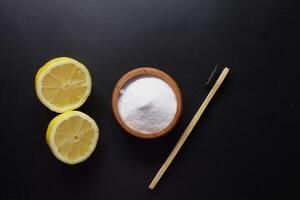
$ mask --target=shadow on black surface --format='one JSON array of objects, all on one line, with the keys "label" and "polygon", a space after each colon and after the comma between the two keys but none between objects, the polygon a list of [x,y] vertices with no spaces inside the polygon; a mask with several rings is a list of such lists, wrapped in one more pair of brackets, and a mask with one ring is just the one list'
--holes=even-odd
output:
[{"label": "shadow on black surface", "polygon": [[[98,144],[95,150],[91,156],[85,161],[81,163],[74,165],[69,165],[62,163],[60,163],[60,170],[61,176],[67,184],[64,185],[69,185],[70,188],[74,188],[79,187],[84,190],[85,189],[81,187],[85,187],[88,188],[91,183],[90,179],[91,180],[93,180],[93,176],[100,176],[101,172],[102,172],[106,171],[104,170],[105,166],[100,163],[103,163],[105,158],[105,146],[101,144],[101,140],[100,139],[100,144]],[[99,148],[101,148],[101,151],[99,151]]]},{"label": "shadow on black surface", "polygon": [[137,138],[128,134],[127,132],[120,127],[119,128],[120,131],[123,136],[131,150],[132,153],[134,153],[138,160],[146,164],[148,163],[151,164],[156,163],[161,160],[161,156],[167,151],[169,150],[171,145],[176,141],[178,134],[178,126],[167,135],[163,137],[154,139],[143,139]]}]

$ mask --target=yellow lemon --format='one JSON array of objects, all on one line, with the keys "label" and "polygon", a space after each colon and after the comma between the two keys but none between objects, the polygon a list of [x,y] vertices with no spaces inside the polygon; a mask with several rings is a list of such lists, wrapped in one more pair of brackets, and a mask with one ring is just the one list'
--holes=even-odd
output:
[{"label": "yellow lemon", "polygon": [[99,131],[98,127],[96,123],[92,118],[85,114],[81,112],[77,111],[68,111],[64,113],[57,116],[49,123],[48,128],[46,134],[46,140],[54,156],[63,162],[69,164],[76,164],[81,162],[87,159],[91,155],[95,148],[97,144],[99,136]]},{"label": "yellow lemon", "polygon": [[81,63],[71,58],[65,57],[61,57],[52,59],[39,69],[37,73],[35,78],[35,82],[36,92],[38,97],[43,104],[51,110],[60,113],[70,110],[76,109],[82,105],[86,100],[90,94],[92,85],[91,77],[89,72],[87,68]]}]

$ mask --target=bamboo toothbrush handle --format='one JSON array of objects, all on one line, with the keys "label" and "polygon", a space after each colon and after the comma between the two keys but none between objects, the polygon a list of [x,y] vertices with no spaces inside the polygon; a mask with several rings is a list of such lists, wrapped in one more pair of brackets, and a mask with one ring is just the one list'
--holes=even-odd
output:
[{"label": "bamboo toothbrush handle", "polygon": [[195,126],[204,111],[214,95],[224,80],[230,69],[226,68],[225,67],[218,79],[200,107],[195,115],[183,133],[173,149],[170,154],[157,173],[152,181],[149,186],[149,189],[154,189],[154,188],[169,166],[175,157],[186,140]]}]

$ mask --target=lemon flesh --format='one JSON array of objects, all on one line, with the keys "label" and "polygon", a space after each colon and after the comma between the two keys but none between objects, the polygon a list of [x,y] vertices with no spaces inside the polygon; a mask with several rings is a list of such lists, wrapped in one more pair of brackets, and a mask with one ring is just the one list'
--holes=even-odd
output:
[{"label": "lemon flesh", "polygon": [[99,130],[97,125],[95,121],[87,115],[81,112],[77,111],[68,111],[62,114],[61,114],[56,117],[49,123],[46,135],[46,140],[52,152],[56,158],[65,163],[70,164],[76,164],[81,162],[87,159],[91,155],[95,148],[97,144],[99,136]]},{"label": "lemon flesh", "polygon": [[89,72],[85,66],[81,63],[71,58],[65,57],[61,57],[59,58],[55,58],[46,63],[45,65],[40,68],[36,75],[35,81],[36,91],[38,97],[43,104],[51,110],[55,112],[61,113],[66,111],[75,109],[81,106],[86,100],[90,94],[92,85],[91,77]]}]

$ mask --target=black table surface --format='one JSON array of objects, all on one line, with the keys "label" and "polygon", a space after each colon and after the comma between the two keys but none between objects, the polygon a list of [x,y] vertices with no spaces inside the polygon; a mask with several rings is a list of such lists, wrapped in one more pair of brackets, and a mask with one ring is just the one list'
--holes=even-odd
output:
[{"label": "black table surface", "polygon": [[[297,179],[299,166],[296,161],[299,157],[296,136],[296,125],[299,96],[297,67],[299,55],[299,2],[263,0],[258,1],[222,0],[55,0],[48,1],[33,0],[0,0],[0,102],[1,108],[0,155],[0,200],[21,199],[206,199],[287,199],[299,185],[292,182]],[[84,63],[91,72],[93,84],[92,93],[88,100],[79,110],[88,114],[99,124],[101,135],[97,148],[89,159],[81,164],[70,166],[60,162],[51,153],[45,141],[45,131],[50,120],[57,115],[42,105],[35,95],[34,78],[39,67],[52,58],[61,56],[72,57]],[[111,112],[111,94],[117,80],[125,73],[139,66],[152,66],[164,71],[173,77],[181,89],[183,97],[183,112],[180,122],[168,136],[153,140],[141,140],[127,135],[116,122]],[[205,83],[215,64],[228,66],[231,70],[227,79],[199,122],[171,166],[154,191],[147,189],[148,185],[207,94]]]}]

